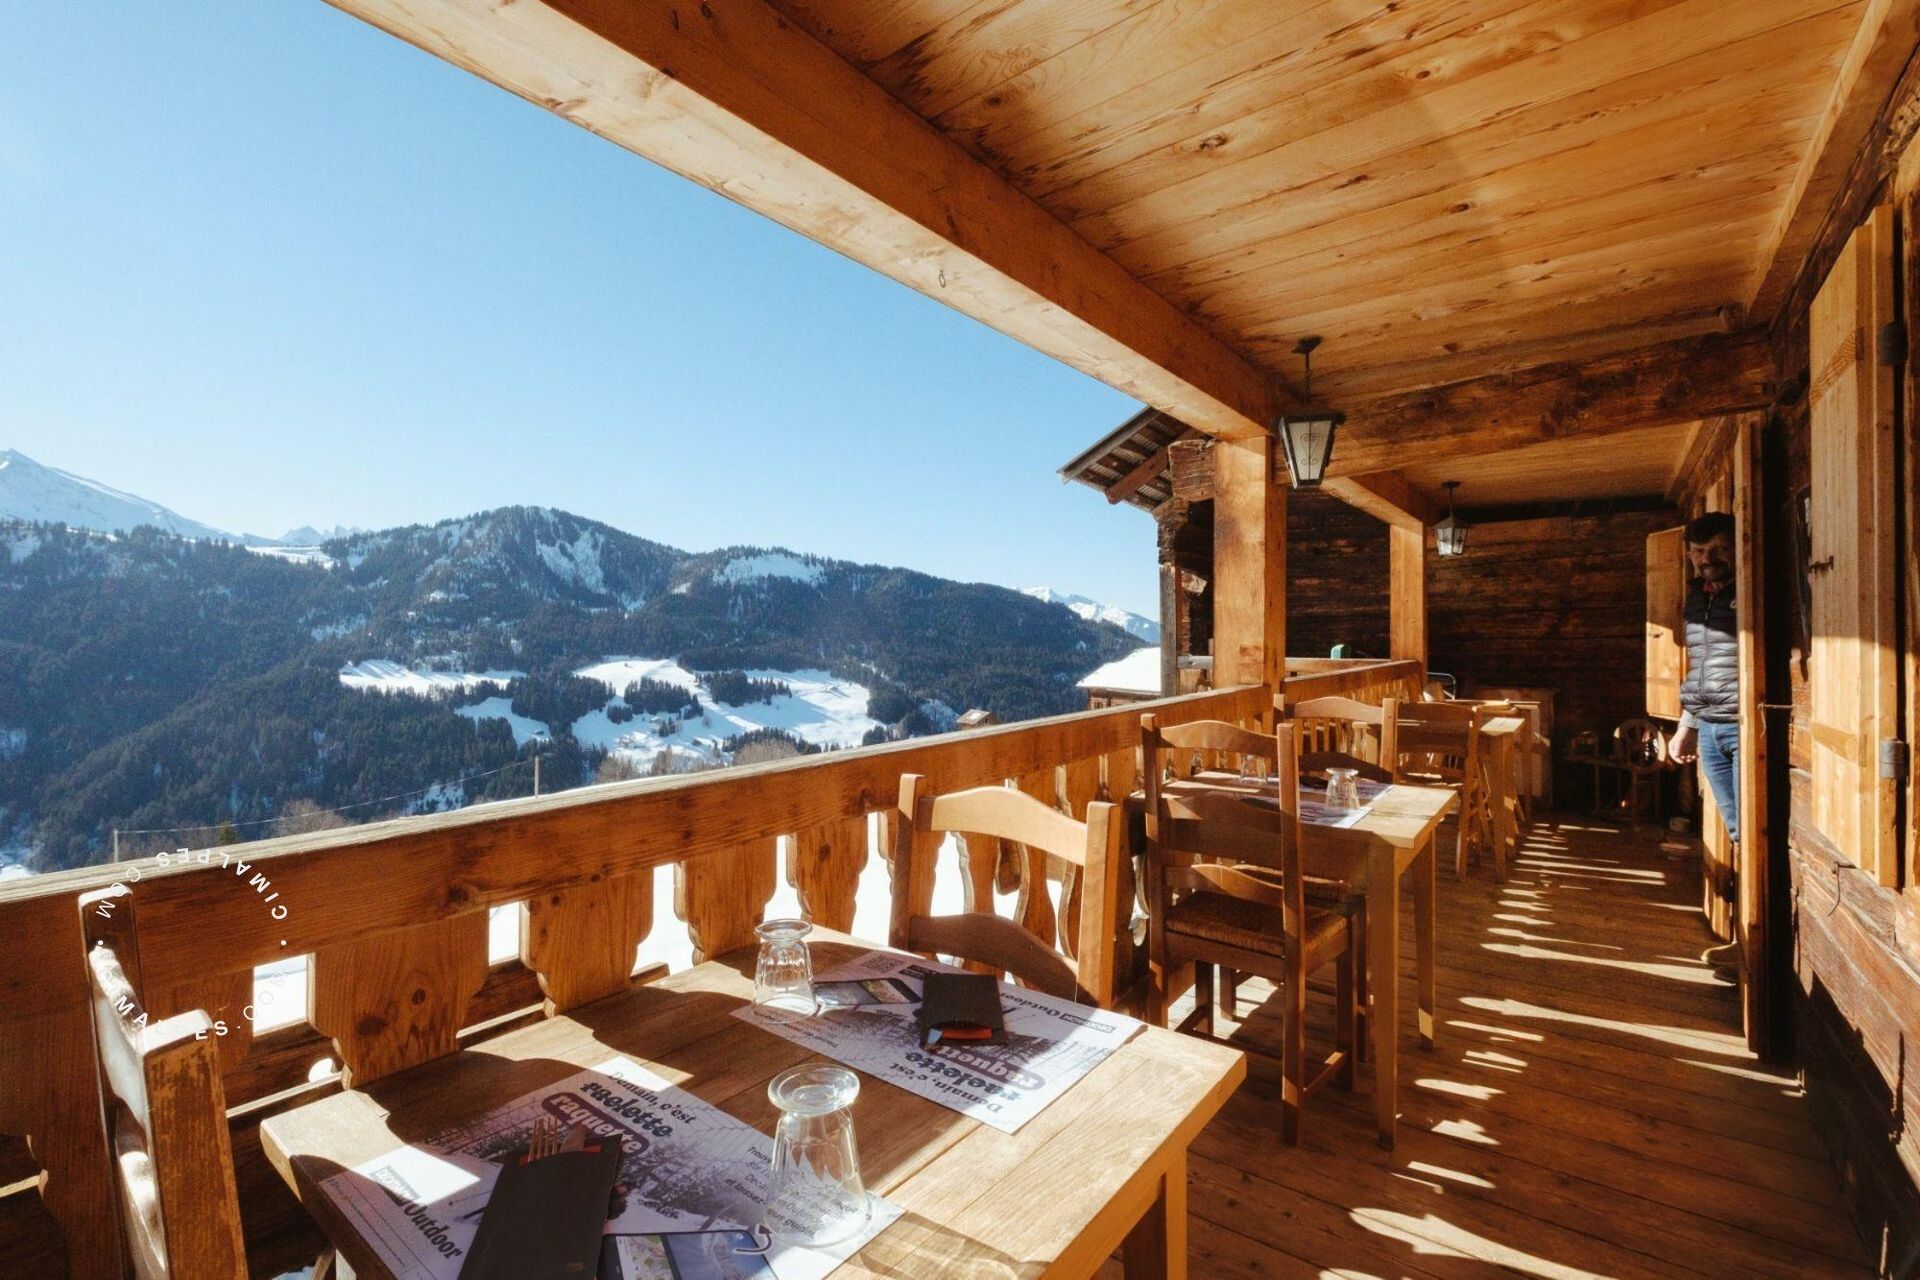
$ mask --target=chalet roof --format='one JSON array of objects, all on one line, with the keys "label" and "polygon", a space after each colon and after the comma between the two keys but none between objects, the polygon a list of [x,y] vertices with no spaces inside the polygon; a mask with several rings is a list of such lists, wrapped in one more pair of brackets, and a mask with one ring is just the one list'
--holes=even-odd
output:
[{"label": "chalet roof", "polygon": [[1142,647],[1127,655],[1103,665],[1078,681],[1076,686],[1082,689],[1145,693],[1158,696],[1161,692],[1161,648],[1157,645]]},{"label": "chalet roof", "polygon": [[1172,497],[1172,481],[1167,469],[1167,446],[1189,433],[1189,427],[1160,410],[1146,407],[1061,468],[1059,473],[1064,480],[1080,482],[1105,493],[1112,502],[1123,502],[1151,512]]}]

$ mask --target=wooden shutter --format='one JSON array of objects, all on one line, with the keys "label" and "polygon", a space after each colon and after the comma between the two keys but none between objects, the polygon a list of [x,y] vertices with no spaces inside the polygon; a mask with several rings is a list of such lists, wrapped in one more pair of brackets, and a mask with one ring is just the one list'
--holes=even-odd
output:
[{"label": "wooden shutter", "polygon": [[1838,849],[1886,885],[1898,881],[1895,782],[1878,776],[1879,743],[1897,734],[1894,519],[1894,370],[1876,359],[1878,333],[1893,318],[1894,246],[1892,209],[1882,205],[1856,230],[1812,304],[1810,320],[1812,631],[1810,660],[1813,818],[1816,826]]},{"label": "wooden shutter", "polygon": [[1685,586],[1683,526],[1649,533],[1646,540],[1646,713],[1651,717],[1678,721],[1681,714],[1679,693],[1685,667],[1683,611]]}]

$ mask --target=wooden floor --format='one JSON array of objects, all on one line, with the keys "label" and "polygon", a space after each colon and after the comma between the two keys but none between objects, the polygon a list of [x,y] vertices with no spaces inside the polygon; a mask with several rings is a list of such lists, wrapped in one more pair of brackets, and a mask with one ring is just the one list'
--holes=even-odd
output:
[{"label": "wooden floor", "polygon": [[[1861,1277],[1872,1273],[1793,1078],[1764,1070],[1744,1049],[1734,991],[1701,956],[1713,943],[1701,920],[1695,867],[1656,858],[1652,842],[1568,817],[1538,823],[1504,887],[1482,868],[1463,884],[1442,871],[1439,904],[1439,1032],[1435,1051],[1421,1052],[1410,1029],[1402,1034],[1399,1146],[1391,1154],[1375,1146],[1369,1097],[1328,1087],[1309,1100],[1300,1148],[1280,1142],[1276,1082],[1263,1063],[1196,1144],[1190,1175],[1192,1274],[1196,1277],[1376,1276],[1381,1277]],[[1242,987],[1240,1038],[1277,1046],[1277,1022],[1253,1005],[1269,989],[1257,983]],[[1327,1010],[1320,1006],[1317,1041],[1326,1043]],[[1411,926],[1403,945],[1411,994]]]}]

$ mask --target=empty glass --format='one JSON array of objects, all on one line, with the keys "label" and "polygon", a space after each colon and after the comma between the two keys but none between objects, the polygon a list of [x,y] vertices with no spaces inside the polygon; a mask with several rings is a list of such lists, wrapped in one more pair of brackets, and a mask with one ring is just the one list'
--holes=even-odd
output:
[{"label": "empty glass", "polygon": [[805,939],[812,926],[806,920],[780,919],[765,922],[755,928],[761,943],[756,964],[754,1006],[759,1015],[774,1021],[793,1021],[809,1017],[818,1011],[809,949]]},{"label": "empty glass", "polygon": [[1357,783],[1358,772],[1352,768],[1331,768],[1327,770],[1326,805],[1331,810],[1354,810],[1360,807]]},{"label": "empty glass", "polygon": [[862,1180],[850,1108],[860,1089],[857,1077],[846,1068],[821,1063],[788,1069],[769,1082],[769,1096],[781,1113],[774,1136],[770,1191],[763,1224],[774,1240],[806,1246],[826,1246],[850,1239],[866,1227],[873,1211]]}]

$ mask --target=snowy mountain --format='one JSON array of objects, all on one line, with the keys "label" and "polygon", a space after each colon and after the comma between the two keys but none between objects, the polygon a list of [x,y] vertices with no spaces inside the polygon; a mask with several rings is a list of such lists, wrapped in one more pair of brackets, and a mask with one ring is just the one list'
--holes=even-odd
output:
[{"label": "snowy mountain", "polygon": [[1108,623],[1122,628],[1147,644],[1158,644],[1160,640],[1160,627],[1157,620],[1125,610],[1120,607],[1101,603],[1080,595],[1058,592],[1048,586],[1022,588],[1022,593],[1043,602],[1064,605],[1083,620]]},{"label": "snowy mountain", "polygon": [[16,450],[0,451],[0,519],[47,523],[106,533],[123,533],[144,524],[178,536],[205,541],[238,542],[236,536],[189,519],[157,503],[62,470],[42,465]]}]

